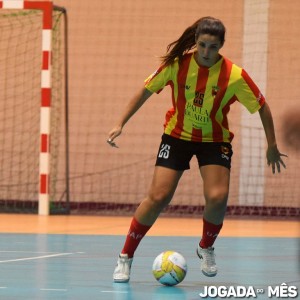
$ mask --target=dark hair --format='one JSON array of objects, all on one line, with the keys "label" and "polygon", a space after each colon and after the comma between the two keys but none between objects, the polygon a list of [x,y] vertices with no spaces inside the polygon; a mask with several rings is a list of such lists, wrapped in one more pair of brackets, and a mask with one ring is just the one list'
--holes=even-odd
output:
[{"label": "dark hair", "polygon": [[179,38],[179,39],[171,43],[167,47],[167,53],[161,57],[163,63],[166,65],[172,64],[178,56],[179,62],[182,60],[183,55],[192,49],[196,47],[196,41],[201,34],[209,34],[214,36],[218,36],[222,44],[224,43],[225,39],[225,34],[226,30],[224,24],[218,19],[211,17],[203,17],[198,20],[193,24],[187,28]]}]

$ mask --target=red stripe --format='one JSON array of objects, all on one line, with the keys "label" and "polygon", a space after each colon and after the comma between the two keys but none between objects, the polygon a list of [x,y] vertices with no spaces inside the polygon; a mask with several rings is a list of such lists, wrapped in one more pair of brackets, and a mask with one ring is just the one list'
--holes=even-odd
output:
[{"label": "red stripe", "polygon": [[[207,68],[199,67],[198,72],[198,78],[197,82],[196,91],[197,92],[204,94],[205,94],[206,87],[209,75],[209,69]],[[202,129],[197,129],[193,128],[192,133],[192,141],[202,142]]]},{"label": "red stripe", "polygon": [[41,174],[40,177],[40,193],[43,194],[47,194],[48,192],[48,175],[46,174]]},{"label": "red stripe", "polygon": [[50,52],[48,51],[43,51],[42,66],[42,70],[49,70],[50,60],[49,62]]},{"label": "red stripe", "polygon": [[175,108],[174,110],[175,104],[174,89],[174,85],[172,81],[168,82],[169,86],[170,85],[172,91],[171,95],[172,93],[172,98],[173,108],[168,110],[165,118],[164,128],[166,128],[166,127],[170,120],[173,116],[175,112]]},{"label": "red stripe", "polygon": [[202,142],[202,129],[197,129],[193,128],[192,133],[192,141]]},{"label": "red stripe", "polygon": [[231,62],[224,59],[222,63],[222,64],[218,81],[219,92],[216,94],[212,110],[210,114],[210,117],[212,121],[212,127],[213,131],[212,135],[213,139],[214,142],[218,142],[223,140],[223,134],[221,125],[216,121],[216,114],[219,108],[220,108],[221,102],[225,94],[228,84],[232,67],[232,63]]},{"label": "red stripe", "polygon": [[230,109],[231,104],[238,100],[237,99],[234,95],[234,97],[230,99],[224,107],[222,111],[223,116],[224,116],[222,124],[222,126],[228,130],[229,132],[229,140],[232,141],[232,140],[234,137],[234,136],[233,132],[229,131],[229,127],[228,120],[227,116]]},{"label": "red stripe", "polygon": [[52,16],[53,4],[51,0],[47,1],[42,1],[44,2],[35,1],[24,1],[24,8],[27,9],[39,9],[43,11],[43,29],[52,29]]},{"label": "red stripe", "polygon": [[186,81],[189,67],[192,56],[192,54],[185,56],[184,59],[180,64],[177,76],[178,90],[178,95],[176,104],[177,108],[177,112],[178,112],[176,125],[174,129],[172,131],[170,135],[175,137],[180,138],[183,129],[184,119],[184,115],[186,103],[185,92]]},{"label": "red stripe", "polygon": [[43,153],[48,153],[49,151],[49,138],[48,134],[41,134],[41,150],[39,150]]},{"label": "red stripe", "polygon": [[3,3],[4,2],[0,1],[0,8],[3,8]]},{"label": "red stripe", "polygon": [[248,85],[256,97],[258,97],[260,92],[258,88],[251,78],[249,76],[243,68],[241,74],[241,75]]},{"label": "red stripe", "polygon": [[262,107],[263,103],[264,105],[265,100],[264,96],[261,93],[258,87],[257,86],[249,76],[245,70],[243,68],[242,71],[241,75],[250,88],[253,93]]},{"label": "red stripe", "polygon": [[41,106],[44,107],[50,107],[51,105],[51,89],[49,88],[42,88],[41,91]]}]

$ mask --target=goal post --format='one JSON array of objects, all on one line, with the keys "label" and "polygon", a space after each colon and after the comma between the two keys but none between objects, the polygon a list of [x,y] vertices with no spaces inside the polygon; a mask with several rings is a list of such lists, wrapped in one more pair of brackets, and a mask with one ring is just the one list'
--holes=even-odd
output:
[{"label": "goal post", "polygon": [[[23,17],[30,11],[38,12],[40,16],[38,20],[42,23],[35,30],[40,31],[40,35],[37,39],[40,43],[40,49],[36,53],[24,54],[24,59],[16,58],[15,64],[17,68],[21,66],[21,59],[24,63],[28,57],[36,57],[40,52],[40,78],[35,80],[35,85],[29,85],[27,89],[33,88],[32,89],[40,89],[39,98],[34,104],[39,106],[39,132],[39,136],[36,146],[39,148],[32,151],[32,156],[38,153],[39,159],[35,171],[38,171],[38,177],[36,186],[34,175],[31,183],[24,183],[20,179],[17,184],[12,182],[12,180],[3,181],[5,186],[14,185],[33,185],[31,196],[20,196],[14,191],[5,192],[8,196],[2,196],[14,203],[14,207],[18,201],[25,202],[31,202],[31,207],[37,207],[38,214],[43,215],[49,215],[52,210],[58,212],[56,205],[51,205],[59,196],[53,194],[56,189],[54,181],[59,180],[52,170],[59,168],[57,161],[54,167],[52,161],[54,155],[58,156],[57,152],[65,152],[64,163],[65,167],[64,190],[63,194],[66,200],[59,212],[69,213],[68,166],[68,139],[67,134],[68,132],[67,115],[61,116],[63,111],[67,114],[67,95],[66,91],[63,95],[57,95],[53,88],[55,84],[62,85],[60,81],[64,81],[62,90],[67,88],[66,78],[67,74],[67,69],[56,71],[57,67],[53,66],[53,61],[55,61],[55,55],[61,55],[53,53],[53,26],[57,26],[53,20],[53,14],[55,9],[66,15],[66,9],[55,6],[52,1],[2,0],[0,4],[1,11],[7,11],[7,19],[20,16]],[[56,123],[57,131],[62,130],[61,119],[65,117],[64,135],[63,142],[65,150],[58,149],[58,144],[61,144],[61,133],[53,132],[53,127],[52,123]],[[58,72],[64,79],[61,78],[54,82],[52,76],[54,72]],[[19,82],[14,78],[12,85],[12,89],[19,89]],[[64,97],[65,107],[60,107],[64,104],[55,104],[55,101],[62,102],[60,97]],[[24,77],[30,77],[31,75],[24,72]],[[29,135],[36,133],[28,131],[25,133]],[[26,97],[20,94],[20,96],[26,102]],[[37,196],[37,205],[33,204],[35,199]],[[4,81],[10,82],[9,78],[4,78]],[[5,172],[14,173],[7,168]],[[58,142],[53,142],[53,135]],[[18,155],[23,156],[21,149]],[[30,164],[23,169],[31,168]],[[15,143],[11,148],[15,151]],[[11,39],[13,39],[15,34],[11,34]],[[9,114],[3,110],[2,114]],[[54,112],[60,116],[53,116]],[[6,161],[5,156],[1,160]],[[11,179],[17,176],[11,175]],[[2,94],[8,95],[7,91]],[[12,136],[17,133],[11,132]],[[28,69],[32,67],[28,64]],[[37,126],[32,124],[32,128]],[[21,162],[25,158],[20,158]],[[11,133],[5,133],[8,136]],[[23,92],[26,93],[25,87]],[[37,73],[34,69],[33,73]],[[36,85],[39,84],[39,88]]]}]

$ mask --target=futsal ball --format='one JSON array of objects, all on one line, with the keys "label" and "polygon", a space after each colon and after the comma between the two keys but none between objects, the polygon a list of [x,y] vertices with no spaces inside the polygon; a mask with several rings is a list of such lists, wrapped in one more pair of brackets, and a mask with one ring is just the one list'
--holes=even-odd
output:
[{"label": "futsal ball", "polygon": [[158,255],[155,259],[153,263],[152,270],[154,276],[157,281],[164,285],[168,286],[172,286],[176,285],[181,282],[182,282],[186,275],[187,271],[187,264],[185,259],[182,255],[177,252],[173,251],[165,251]]}]

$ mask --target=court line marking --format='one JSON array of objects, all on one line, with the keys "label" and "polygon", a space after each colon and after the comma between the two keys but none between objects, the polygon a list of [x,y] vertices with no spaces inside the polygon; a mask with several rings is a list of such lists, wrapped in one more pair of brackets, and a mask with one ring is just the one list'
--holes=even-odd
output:
[{"label": "court line marking", "polygon": [[25,251],[19,250],[21,251],[11,250],[0,250],[0,253],[27,253],[42,254],[48,254],[52,253],[55,254],[58,252],[48,251]]},{"label": "court line marking", "polygon": [[[49,251],[27,251],[19,250],[21,251],[11,250],[0,250],[0,253],[30,253],[39,254],[37,253],[51,254],[49,253],[57,254],[57,252]],[[87,252],[76,252],[76,254],[84,254]]]},{"label": "court line marking", "polygon": [[75,253],[59,253],[57,254],[45,255],[41,256],[31,257],[16,259],[4,260],[0,261],[0,263],[16,262],[19,261],[36,260],[46,258],[48,258],[62,256],[71,255]]}]

